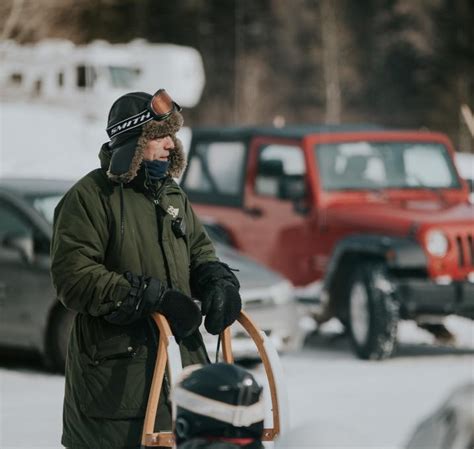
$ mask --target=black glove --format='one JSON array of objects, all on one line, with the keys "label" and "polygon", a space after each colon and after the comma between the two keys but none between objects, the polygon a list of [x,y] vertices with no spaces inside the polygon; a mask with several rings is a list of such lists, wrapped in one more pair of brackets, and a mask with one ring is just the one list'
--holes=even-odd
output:
[{"label": "black glove", "polygon": [[202,303],[202,314],[206,316],[205,323],[205,327],[208,332],[212,334],[220,334],[224,329],[232,324],[238,317],[242,307],[242,303],[239,291],[240,284],[235,276],[228,266],[220,262],[209,262],[199,266],[192,272],[191,279],[191,285],[193,293]]},{"label": "black glove", "polygon": [[116,310],[104,316],[104,319],[114,324],[118,324],[123,325],[132,323],[154,312],[162,313],[167,319],[174,335],[178,338],[183,338],[190,335],[196,331],[202,322],[202,316],[199,305],[190,297],[176,290],[169,289],[160,281],[154,278],[134,275],[127,271],[124,275],[131,284],[131,289],[128,295]]},{"label": "black glove", "polygon": [[202,313],[206,316],[204,324],[207,331],[212,334],[216,335],[221,333],[224,329],[231,325],[238,317],[242,307],[241,298],[238,289],[232,284],[226,281],[222,281],[209,290],[206,295],[201,297],[202,305]]}]

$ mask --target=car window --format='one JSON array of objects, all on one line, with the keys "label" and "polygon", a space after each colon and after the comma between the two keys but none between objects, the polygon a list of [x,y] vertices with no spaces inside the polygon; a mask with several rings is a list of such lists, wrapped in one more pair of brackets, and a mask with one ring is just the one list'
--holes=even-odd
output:
[{"label": "car window", "polygon": [[27,200],[36,210],[38,212],[49,222],[47,223],[53,224],[54,214],[55,208],[61,199],[63,195],[48,195],[46,196],[30,196],[26,198]]},{"label": "car window", "polygon": [[32,235],[32,228],[29,222],[17,211],[9,204],[2,200],[0,200],[0,242],[2,242],[6,235],[16,234],[30,236]]},{"label": "car window", "polygon": [[183,186],[192,199],[199,195],[203,195],[204,202],[217,202],[221,199],[230,200],[239,200],[242,192],[243,175],[245,160],[245,145],[241,142],[210,142],[208,143],[199,143],[192,152],[188,168],[183,182]]},{"label": "car window", "polygon": [[278,144],[268,144],[261,147],[258,154],[257,174],[255,181],[255,190],[256,194],[264,196],[280,197],[281,182],[291,180],[292,185],[300,184],[300,188],[304,188],[304,181],[306,170],[303,150],[298,145]]}]

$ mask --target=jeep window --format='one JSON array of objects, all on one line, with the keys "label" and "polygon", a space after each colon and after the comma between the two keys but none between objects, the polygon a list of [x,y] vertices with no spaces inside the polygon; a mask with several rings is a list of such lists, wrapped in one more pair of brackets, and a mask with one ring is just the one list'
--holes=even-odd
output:
[{"label": "jeep window", "polygon": [[245,156],[245,145],[241,142],[210,142],[197,144],[191,154],[190,162],[183,182],[183,186],[190,196],[190,198],[209,203],[237,204],[241,201]]},{"label": "jeep window", "polygon": [[276,197],[282,199],[289,199],[288,195],[282,194],[282,188],[285,190],[291,189],[292,193],[297,189],[300,197],[304,197],[305,183],[305,175],[306,171],[303,150],[297,145],[269,144],[260,148],[258,158],[257,173],[255,181],[255,192],[260,195]]},{"label": "jeep window", "polygon": [[376,189],[385,188],[456,188],[460,187],[452,161],[445,147],[441,144],[426,142],[347,142],[334,144],[323,144],[315,146],[316,156],[324,190]]}]

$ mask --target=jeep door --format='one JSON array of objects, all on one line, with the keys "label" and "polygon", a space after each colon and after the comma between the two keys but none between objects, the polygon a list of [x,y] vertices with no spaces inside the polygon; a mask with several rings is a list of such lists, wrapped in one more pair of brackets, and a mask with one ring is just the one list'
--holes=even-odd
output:
[{"label": "jeep door", "polygon": [[304,285],[316,280],[312,261],[312,224],[314,211],[312,207],[312,202],[307,173],[307,162],[305,154],[298,140],[275,138],[255,138],[251,143],[248,163],[247,178],[244,201],[244,210],[251,217],[250,230],[244,241],[244,251],[276,270],[284,274],[296,285]]}]

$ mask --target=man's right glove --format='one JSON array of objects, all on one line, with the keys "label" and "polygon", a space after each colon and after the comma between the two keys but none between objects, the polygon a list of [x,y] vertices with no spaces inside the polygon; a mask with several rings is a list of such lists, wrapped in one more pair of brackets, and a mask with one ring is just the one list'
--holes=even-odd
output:
[{"label": "man's right glove", "polygon": [[174,289],[169,289],[159,280],[151,277],[137,276],[127,271],[124,275],[131,284],[131,289],[128,295],[118,309],[104,316],[106,320],[114,324],[122,325],[129,324],[154,312],[162,313],[167,319],[174,335],[178,338],[183,338],[188,336],[195,332],[199,327],[202,321],[202,316],[198,302],[194,300],[190,297]]}]

